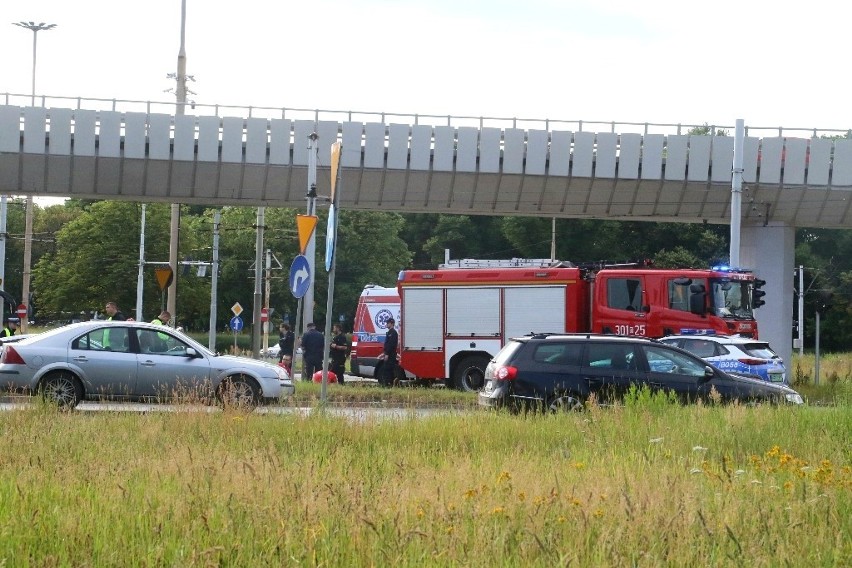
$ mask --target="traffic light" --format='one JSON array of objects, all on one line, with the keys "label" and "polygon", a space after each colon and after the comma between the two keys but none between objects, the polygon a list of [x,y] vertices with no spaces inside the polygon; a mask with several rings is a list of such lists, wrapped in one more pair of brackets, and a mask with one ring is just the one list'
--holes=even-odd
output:
[{"label": "traffic light", "polygon": [[765,302],[762,298],[766,295],[766,292],[760,289],[766,284],[765,280],[755,278],[753,283],[752,296],[752,308],[757,308],[765,304]]}]

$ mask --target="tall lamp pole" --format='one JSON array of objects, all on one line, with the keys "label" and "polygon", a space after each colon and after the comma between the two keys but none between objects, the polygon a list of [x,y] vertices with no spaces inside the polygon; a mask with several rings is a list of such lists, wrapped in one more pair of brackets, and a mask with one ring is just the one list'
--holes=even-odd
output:
[{"label": "tall lamp pole", "polygon": [[[33,223],[33,196],[28,196],[26,206],[25,229],[25,243],[22,292],[21,303],[26,304],[29,310],[30,281],[31,274]],[[31,88],[31,106],[35,106],[37,57],[37,39],[39,31],[46,31],[55,28],[57,24],[36,23],[32,21],[26,22],[13,22],[14,25],[33,31],[32,79]],[[27,333],[29,314],[21,320],[21,333]]]}]

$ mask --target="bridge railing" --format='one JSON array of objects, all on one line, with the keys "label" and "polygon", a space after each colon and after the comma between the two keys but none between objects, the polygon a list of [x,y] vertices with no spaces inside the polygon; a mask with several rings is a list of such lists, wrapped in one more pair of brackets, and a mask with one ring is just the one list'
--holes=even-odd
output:
[{"label": "bridge railing", "polygon": [[[406,123],[414,125],[486,127],[573,131],[578,132],[606,132],[622,134],[686,134],[693,129],[705,129],[710,133],[722,132],[733,136],[734,125],[615,121],[573,120],[544,118],[444,115],[417,113],[401,113],[377,111],[316,109],[281,107],[249,106],[189,102],[184,105],[184,113],[199,116],[226,116],[248,118],[279,118],[299,120],[355,122]],[[180,105],[173,101],[142,101],[138,100],[38,95],[34,98],[37,106],[103,111],[175,114]],[[851,137],[852,129],[770,126],[746,126],[745,136],[814,138],[825,137]],[[0,99],[4,105],[31,106],[32,95],[24,94],[2,93]]]}]

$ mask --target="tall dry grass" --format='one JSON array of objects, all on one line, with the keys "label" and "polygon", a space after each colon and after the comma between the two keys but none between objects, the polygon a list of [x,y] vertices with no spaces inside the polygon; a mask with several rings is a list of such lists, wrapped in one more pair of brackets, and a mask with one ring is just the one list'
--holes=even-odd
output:
[{"label": "tall dry grass", "polygon": [[628,400],[624,407],[557,416],[519,416],[482,412],[439,414],[429,418],[352,421],[317,413],[311,416],[187,412],[139,414],[58,412],[47,406],[0,413],[4,450],[0,459],[0,565],[60,566],[265,565],[352,566],[546,566],[561,565],[840,566],[852,563],[852,414],[847,407],[818,408],[678,406],[653,397]]}]

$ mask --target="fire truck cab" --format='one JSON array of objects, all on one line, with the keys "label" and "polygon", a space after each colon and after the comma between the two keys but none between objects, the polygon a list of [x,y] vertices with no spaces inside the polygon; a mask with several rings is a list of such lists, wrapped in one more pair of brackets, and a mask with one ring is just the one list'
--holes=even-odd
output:
[{"label": "fire truck cab", "polygon": [[753,311],[753,298],[756,280],[751,272],[719,268],[709,270],[691,269],[604,269],[588,275],[593,293],[591,332],[656,338],[676,334],[708,332],[757,338],[757,327]]}]

